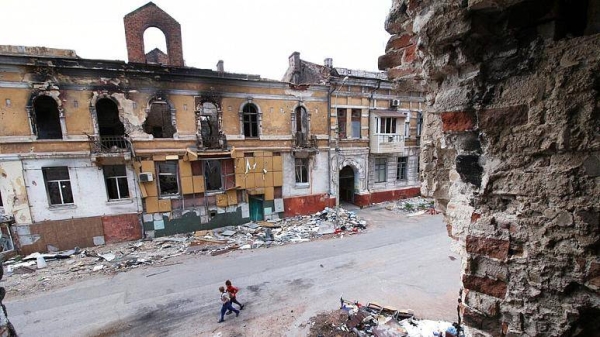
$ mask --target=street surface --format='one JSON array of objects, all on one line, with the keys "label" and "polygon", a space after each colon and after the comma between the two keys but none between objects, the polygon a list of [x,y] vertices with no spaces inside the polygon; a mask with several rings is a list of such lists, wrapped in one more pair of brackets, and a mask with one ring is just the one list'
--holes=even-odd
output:
[{"label": "street surface", "polygon": [[[363,303],[372,302],[414,310],[417,318],[455,320],[459,286],[460,260],[450,249],[451,240],[447,235],[441,215],[424,215],[409,217],[376,207],[355,211],[360,217],[369,221],[369,227],[362,234],[262,249],[233,251],[217,257],[186,255],[166,266],[145,268],[80,282],[54,291],[15,300],[5,299],[9,317],[21,337],[46,336],[221,336],[305,336],[309,328],[305,323],[319,312],[329,312],[338,308],[340,296]],[[246,305],[239,317],[227,316],[224,323],[218,323],[220,306],[218,287],[228,279],[241,289],[237,299]]]}]

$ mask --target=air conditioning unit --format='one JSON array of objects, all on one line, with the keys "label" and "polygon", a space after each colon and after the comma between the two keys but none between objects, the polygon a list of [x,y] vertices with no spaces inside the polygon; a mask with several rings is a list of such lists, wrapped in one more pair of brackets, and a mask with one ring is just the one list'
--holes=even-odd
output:
[{"label": "air conditioning unit", "polygon": [[153,176],[151,172],[143,172],[139,174],[139,178],[140,182],[149,182],[153,181]]},{"label": "air conditioning unit", "polygon": [[392,107],[396,107],[400,106],[400,100],[398,99],[394,99],[390,101],[390,106]]}]

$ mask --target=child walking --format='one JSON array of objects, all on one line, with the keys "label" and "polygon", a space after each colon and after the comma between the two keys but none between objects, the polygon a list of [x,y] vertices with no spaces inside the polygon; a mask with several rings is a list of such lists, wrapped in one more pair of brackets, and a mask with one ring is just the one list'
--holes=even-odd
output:
[{"label": "child walking", "polygon": [[239,316],[239,311],[233,307],[230,298],[228,294],[223,286],[222,285],[219,289],[219,290],[221,294],[220,298],[222,305],[220,318],[221,319],[217,322],[220,323],[224,321],[224,316],[227,310],[232,311],[236,313],[236,317]]},{"label": "child walking", "polygon": [[[229,293],[230,299],[232,303],[235,303],[240,307],[239,310],[243,310],[244,306],[244,305],[237,301],[236,295],[239,290],[238,288],[233,286],[231,281],[229,280],[228,279],[225,283],[227,287],[227,292]],[[227,313],[229,314],[232,312],[230,311]]]}]

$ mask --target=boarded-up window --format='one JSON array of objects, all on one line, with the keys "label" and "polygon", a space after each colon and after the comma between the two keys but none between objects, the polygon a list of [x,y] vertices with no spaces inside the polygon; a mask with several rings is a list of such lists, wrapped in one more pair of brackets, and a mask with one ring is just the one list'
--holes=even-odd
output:
[{"label": "boarded-up window", "polygon": [[73,204],[73,199],[68,167],[46,167],[42,169],[47,191],[50,205],[54,205]]},{"label": "boarded-up window", "polygon": [[258,137],[258,112],[256,107],[252,104],[246,104],[243,109],[243,129],[245,137],[254,138]]},{"label": "boarded-up window", "polygon": [[176,131],[173,125],[171,113],[169,106],[166,102],[153,102],[150,107],[147,118],[143,125],[144,131],[149,134],[152,134],[154,138],[172,138]]},{"label": "boarded-up window", "polygon": [[178,165],[177,161],[167,161],[163,162],[157,162],[158,181],[158,185],[160,197],[166,197],[175,196],[179,194],[178,172]]},{"label": "boarded-up window", "polygon": [[48,96],[41,96],[36,98],[34,104],[35,119],[34,124],[35,126],[34,130],[36,133],[38,139],[62,139],[62,134],[60,122],[60,115],[56,101],[52,98]]},{"label": "boarded-up window", "polygon": [[129,193],[128,184],[125,165],[107,165],[103,167],[104,175],[107,192],[109,200],[114,200],[125,199],[130,197]]}]

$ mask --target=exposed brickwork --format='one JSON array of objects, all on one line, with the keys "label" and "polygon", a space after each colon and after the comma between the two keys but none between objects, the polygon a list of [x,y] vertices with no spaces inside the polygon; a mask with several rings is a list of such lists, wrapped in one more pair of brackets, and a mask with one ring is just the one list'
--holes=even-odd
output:
[{"label": "exposed brickwork", "polygon": [[480,237],[476,237],[468,235],[466,239],[466,252],[473,254],[485,255],[497,259],[503,260],[507,258],[509,250],[510,245],[509,241],[490,238]]},{"label": "exposed brickwork", "polygon": [[445,112],[440,115],[442,116],[443,130],[445,132],[456,132],[469,131],[475,129],[475,116],[472,112],[458,111],[452,112]]},{"label": "exposed brickwork", "polygon": [[507,286],[506,282],[489,278],[484,277],[480,277],[469,275],[464,275],[462,280],[464,285],[465,289],[469,289],[498,298],[504,298],[506,294],[507,290]]},{"label": "exposed brickwork", "polygon": [[104,233],[106,243],[113,243],[141,239],[142,237],[142,227],[137,214],[124,214],[126,215],[108,216],[102,217],[102,222]]},{"label": "exposed brickwork", "polygon": [[124,21],[128,58],[129,62],[146,63],[146,56],[144,52],[144,41],[143,36],[146,29],[150,27],[155,27],[159,29],[164,33],[166,41],[168,58],[168,65],[175,66],[184,66],[182,47],[182,43],[181,28],[179,23],[153,3],[151,2],[124,16]]},{"label": "exposed brickwork", "polygon": [[[469,336],[590,336],[598,334],[600,309],[600,269],[599,265],[600,229],[598,224],[600,185],[596,182],[600,172],[600,144],[597,131],[600,124],[600,28],[598,17],[600,2],[568,2],[555,0],[501,1],[473,0],[428,1],[394,0],[385,26],[392,36],[379,63],[403,90],[426,90],[428,99],[421,145],[422,195],[435,197],[450,225],[449,234],[460,241],[457,248],[463,259],[464,287],[462,312]],[[407,48],[416,47],[415,58],[407,57]],[[413,46],[406,41],[418,41]]]}]

